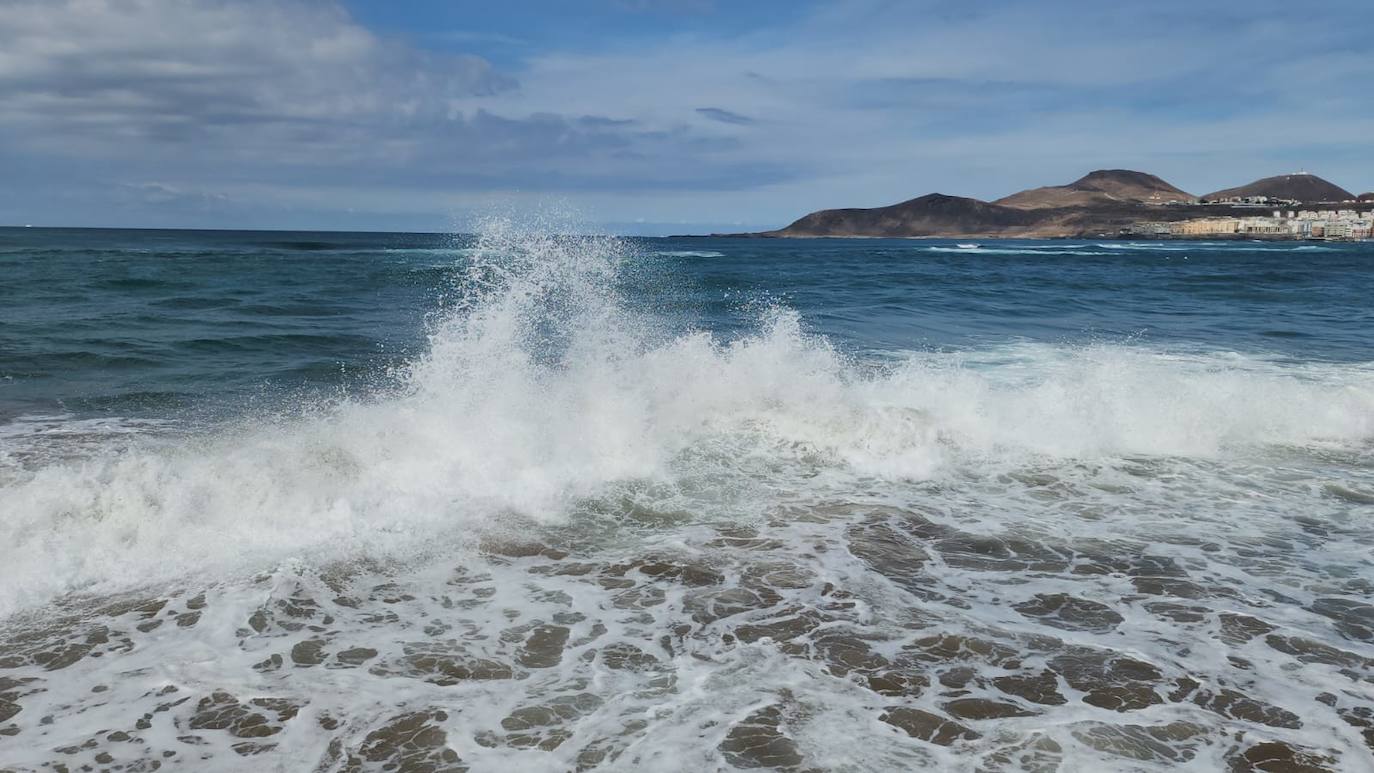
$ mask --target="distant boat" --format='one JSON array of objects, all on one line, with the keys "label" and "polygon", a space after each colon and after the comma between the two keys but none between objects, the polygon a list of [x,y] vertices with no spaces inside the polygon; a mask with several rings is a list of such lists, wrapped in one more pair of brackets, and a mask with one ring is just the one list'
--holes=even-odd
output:
[{"label": "distant boat", "polygon": [[976,249],[980,248],[980,244],[974,243],[957,243],[956,246],[961,249]]}]

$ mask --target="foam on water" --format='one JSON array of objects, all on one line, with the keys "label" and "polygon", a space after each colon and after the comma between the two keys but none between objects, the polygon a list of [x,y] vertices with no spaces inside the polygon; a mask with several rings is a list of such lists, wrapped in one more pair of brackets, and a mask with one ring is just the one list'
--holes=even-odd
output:
[{"label": "foam on water", "polygon": [[79,418],[69,415],[24,414],[0,424],[0,485],[8,485],[24,477],[27,472],[57,463],[108,452],[144,436],[166,432],[172,426],[170,422],[158,419],[121,417]]},{"label": "foam on water", "polygon": [[1088,256],[1099,256],[1113,254],[1108,252],[1087,250],[1081,250],[1082,245],[1067,245],[1060,249],[1053,249],[1041,246],[991,247],[981,246],[955,247],[935,246],[925,247],[923,251],[935,253],[966,254],[970,252],[975,252],[980,255],[1036,255],[1040,256],[1057,255]]},{"label": "foam on water", "polygon": [[1374,432],[1374,370],[1365,366],[1296,366],[1225,354],[1172,355],[1122,346],[1015,345],[978,353],[913,354],[899,367],[864,373],[820,339],[806,336],[795,313],[768,311],[755,334],[724,343],[705,333],[666,336],[628,313],[608,287],[627,254],[619,241],[528,236],[497,231],[473,252],[467,292],[452,314],[436,323],[428,355],[411,365],[400,392],[264,423],[251,421],[219,435],[45,466],[6,486],[0,557],[11,570],[0,605],[6,611],[75,589],[103,593],[197,569],[251,568],[305,552],[333,558],[352,550],[393,552],[440,534],[459,535],[509,511],[544,520],[561,520],[571,505],[625,481],[672,481],[686,474],[679,458],[693,449],[715,448],[711,475],[729,477],[733,458],[754,457],[789,466],[805,459],[838,473],[921,480],[979,465],[1015,466],[1040,457],[1092,460],[1144,454],[1202,456],[1265,447],[1364,443]]},{"label": "foam on water", "polygon": [[1226,243],[1218,242],[1191,242],[1187,245],[1163,243],[1141,243],[1131,242],[1129,243],[1104,243],[1097,246],[1108,249],[1127,251],[1177,252],[1199,247],[1214,248],[1223,248]]},{"label": "foam on water", "polygon": [[712,250],[661,250],[654,253],[658,255],[668,257],[682,257],[713,258],[724,257],[724,253]]},{"label": "foam on water", "polygon": [[1161,252],[1198,251],[1243,251],[1248,253],[1261,252],[1333,252],[1333,248],[1320,245],[1304,244],[1276,244],[1272,242],[1259,243],[1250,241],[1242,241],[1200,242],[1190,241],[1186,244],[1154,243],[1101,243],[1098,247],[1115,250]]},{"label": "foam on water", "polygon": [[1370,758],[1358,725],[1374,658],[1358,593],[1370,584],[1372,531],[1361,498],[1374,492],[1374,364],[1299,364],[1226,352],[1169,352],[1127,345],[1012,344],[956,353],[914,352],[884,367],[844,356],[784,307],[765,312],[753,333],[727,340],[633,313],[611,288],[637,261],[624,241],[530,234],[496,223],[466,259],[460,297],[433,325],[428,352],[399,374],[399,388],[187,439],[161,436],[7,470],[0,493],[1,605],[11,637],[0,657],[0,760],[34,768],[49,760],[179,758],[201,769],[232,769],[254,754],[279,769],[373,767],[402,760],[415,769],[513,769],[705,770],[732,766],[866,770],[942,765],[973,770],[1217,769],[1272,741],[1295,754],[1359,764]]}]

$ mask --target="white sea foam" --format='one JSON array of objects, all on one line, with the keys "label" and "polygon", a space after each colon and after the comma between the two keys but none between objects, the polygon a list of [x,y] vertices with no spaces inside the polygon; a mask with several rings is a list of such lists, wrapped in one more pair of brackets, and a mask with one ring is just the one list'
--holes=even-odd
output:
[{"label": "white sea foam", "polygon": [[1122,251],[1176,252],[1203,247],[1219,247],[1223,243],[1191,242],[1186,245],[1181,245],[1177,243],[1103,243],[1096,246],[1107,249]]},{"label": "white sea foam", "polygon": [[786,309],[767,312],[755,334],[725,342],[703,332],[670,335],[629,314],[608,287],[626,256],[623,243],[601,239],[539,237],[496,231],[472,253],[468,296],[434,328],[428,354],[411,365],[403,391],[370,400],[342,403],[297,419],[245,423],[212,436],[92,455],[15,475],[0,490],[0,558],[9,569],[0,609],[13,610],[77,588],[102,593],[191,572],[251,568],[298,556],[336,557],[357,551],[402,552],[439,535],[460,536],[508,512],[556,522],[575,504],[624,482],[739,477],[742,459],[783,466],[771,485],[806,486],[785,472],[817,464],[834,474],[913,480],[957,474],[972,466],[1012,466],[1039,459],[1096,460],[1142,455],[1208,457],[1278,446],[1359,446],[1374,436],[1374,369],[1366,365],[1296,365],[1233,354],[1171,354],[1128,346],[1015,345],[958,354],[911,353],[903,363],[876,373],[856,367]]},{"label": "white sea foam", "polygon": [[1062,255],[1075,256],[1099,256],[1113,254],[1109,252],[1078,249],[1083,245],[1068,245],[1058,248],[1043,246],[1022,246],[992,247],[984,245],[961,247],[931,246],[923,248],[926,252],[955,254],[1000,255],[1023,255],[1046,256]]},{"label": "white sea foam", "polygon": [[122,417],[79,418],[69,414],[24,414],[0,424],[0,489],[25,475],[25,471],[106,451],[126,445],[146,436],[163,434],[174,428],[172,423],[163,419]]},{"label": "white sea foam", "polygon": [[1240,252],[1310,252],[1335,251],[1330,247],[1320,245],[1302,244],[1297,245],[1269,242],[1235,241],[1188,241],[1184,242],[1140,243],[1135,242],[1121,243],[1100,243],[1098,247],[1121,251],[1173,252],[1191,251]]},{"label": "white sea foam", "polygon": [[654,253],[657,255],[667,257],[712,258],[724,257],[724,253],[718,251],[708,250],[661,250]]}]

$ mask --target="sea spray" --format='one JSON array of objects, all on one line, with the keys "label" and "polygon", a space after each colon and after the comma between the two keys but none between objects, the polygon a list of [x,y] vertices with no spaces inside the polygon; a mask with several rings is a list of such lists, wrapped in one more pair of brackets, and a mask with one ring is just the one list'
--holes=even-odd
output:
[{"label": "sea spray", "polygon": [[252,418],[210,436],[130,448],[39,469],[1,490],[4,562],[13,569],[0,606],[12,610],[75,589],[105,593],[190,572],[249,570],[289,558],[326,561],[357,553],[395,555],[438,538],[460,540],[506,512],[544,522],[560,522],[579,504],[627,484],[674,484],[686,478],[743,493],[768,476],[767,486],[802,487],[814,473],[917,481],[976,468],[1008,469],[1045,460],[1105,460],[1142,455],[1206,456],[1268,447],[1366,443],[1374,433],[1374,370],[1360,365],[1291,365],[1228,354],[1171,354],[1130,346],[1013,344],[975,353],[911,353],[899,364],[860,370],[822,338],[806,333],[798,313],[774,306],[761,313],[754,333],[724,341],[704,331],[667,332],[655,320],[632,312],[616,291],[619,272],[636,258],[627,241],[526,232],[502,221],[491,224],[458,267],[460,295],[433,324],[428,351],[404,369],[402,388],[306,412],[305,418],[256,423]]},{"label": "sea spray", "polygon": [[688,771],[775,766],[844,770],[901,770],[958,765],[1003,770],[1218,769],[1269,753],[1334,769],[1358,769],[1370,758],[1358,725],[1374,653],[1368,644],[1369,495],[1374,489],[1374,366],[1135,342],[998,342],[950,351],[913,348],[875,362],[824,337],[797,307],[771,303],[739,335],[673,322],[624,289],[650,257],[629,241],[551,235],[497,223],[454,261],[454,297],[431,322],[427,350],[404,364],[385,388],[193,435],[126,432],[106,451],[84,445],[49,463],[20,462],[0,489],[0,547],[8,618],[0,651],[0,759],[20,769],[171,760],[207,770],[238,770],[248,761],[289,769],[364,768]]}]

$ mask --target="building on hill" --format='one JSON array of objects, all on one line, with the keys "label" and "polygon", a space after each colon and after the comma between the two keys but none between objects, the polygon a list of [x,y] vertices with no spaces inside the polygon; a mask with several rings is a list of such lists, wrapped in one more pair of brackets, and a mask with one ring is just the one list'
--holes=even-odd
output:
[{"label": "building on hill", "polygon": [[1268,196],[1258,195],[1256,196],[1231,196],[1207,200],[1203,203],[1212,204],[1250,206],[1295,206],[1301,204],[1299,200],[1278,198]]}]

